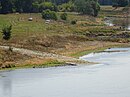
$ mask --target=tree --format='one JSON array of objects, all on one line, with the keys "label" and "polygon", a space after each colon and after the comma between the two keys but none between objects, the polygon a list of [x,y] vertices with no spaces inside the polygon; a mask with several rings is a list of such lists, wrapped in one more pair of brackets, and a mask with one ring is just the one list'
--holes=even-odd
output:
[{"label": "tree", "polygon": [[99,4],[104,5],[112,5],[112,0],[98,0]]},{"label": "tree", "polygon": [[[62,11],[75,11],[75,4],[76,4],[78,11],[80,10],[78,9],[83,10],[79,12],[81,12],[89,14],[88,13],[92,12],[90,13],[96,14],[94,13],[97,11],[94,10],[97,10],[99,7],[98,0],[0,0],[0,13],[7,13],[18,12],[22,13],[22,12],[26,13],[37,12],[42,12],[44,10],[49,9],[53,11],[57,11],[58,10],[57,6],[59,6],[59,9]],[[89,12],[84,11],[86,10]],[[94,3],[94,7],[93,5]],[[93,12],[91,11],[95,11]]]},{"label": "tree", "polygon": [[37,1],[32,3],[33,11],[34,12],[39,12],[39,6],[40,6],[38,2]]},{"label": "tree", "polygon": [[94,12],[93,15],[94,16],[96,16],[94,17],[98,16],[98,12],[100,11],[100,6],[97,0],[92,0],[94,1],[90,1],[92,2],[90,3]]},{"label": "tree", "polygon": [[52,11],[49,9],[45,10],[42,12],[42,18],[47,20],[48,19],[57,20],[57,15],[55,11]]},{"label": "tree", "polygon": [[124,7],[128,5],[129,0],[113,0],[113,6],[118,7]]},{"label": "tree", "polygon": [[12,37],[11,36],[12,25],[6,25],[2,28],[2,32],[3,38],[4,40],[8,40]]},{"label": "tree", "polygon": [[[2,31],[3,39],[7,41],[11,38],[11,36],[12,30],[11,32],[12,28],[12,25],[5,25],[2,29]],[[9,47],[9,51],[13,52],[12,51],[12,49],[10,45]]]},{"label": "tree", "polygon": [[64,12],[70,12],[74,11],[75,7],[74,3],[71,1],[67,3],[65,3],[63,4],[58,6],[58,10]]},{"label": "tree", "polygon": [[57,11],[57,7],[59,4],[63,5],[61,4],[66,3],[67,5],[64,6],[68,9],[70,9],[71,5],[70,7],[70,3],[68,4],[67,3],[71,1],[72,2],[75,0],[0,0],[0,13],[6,14],[9,13],[18,12],[22,13],[22,12],[26,13],[37,12],[42,12],[44,10],[49,9],[53,11]]},{"label": "tree", "polygon": [[61,19],[63,20],[67,20],[67,13],[62,13],[60,16]]},{"label": "tree", "polygon": [[44,2],[40,4],[39,9],[41,13],[43,10],[50,9],[52,11],[57,11],[57,6],[51,2]]},{"label": "tree", "polygon": [[93,16],[97,16],[100,9],[100,5],[99,5],[97,0],[75,0],[76,9],[79,13],[84,14],[85,14]]},{"label": "tree", "polygon": [[0,14],[1,12],[2,7],[1,4],[1,0],[0,2]]},{"label": "tree", "polygon": [[2,0],[0,1],[1,9],[1,13],[5,14],[13,12],[13,6],[14,8],[13,4],[13,0]]}]

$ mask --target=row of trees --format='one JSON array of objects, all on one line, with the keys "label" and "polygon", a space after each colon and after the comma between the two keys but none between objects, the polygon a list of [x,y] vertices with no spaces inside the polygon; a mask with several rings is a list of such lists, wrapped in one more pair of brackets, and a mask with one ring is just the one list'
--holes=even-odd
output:
[{"label": "row of trees", "polygon": [[[63,3],[67,3],[68,1],[72,1],[70,0],[0,0],[0,13],[4,13],[19,12],[27,12],[25,13],[32,12],[37,12],[42,10],[43,7],[43,10],[45,6],[49,6],[50,7],[54,10],[56,10],[55,7],[55,6]],[[51,3],[44,3],[46,2],[53,2]]]},{"label": "row of trees", "polygon": [[99,0],[99,3],[102,5],[112,5],[112,0]]},{"label": "row of trees", "polygon": [[[0,13],[6,14],[7,13],[17,12],[22,13],[22,12],[27,13],[38,12],[42,12],[43,10],[50,9],[52,11],[76,11],[80,12],[84,14],[88,14],[90,15],[97,16],[98,12],[100,9],[98,2],[103,3],[108,1],[106,0],[0,0]],[[109,3],[112,2],[113,6],[124,6],[128,5],[128,4],[130,0],[109,0]]]},{"label": "row of trees", "polygon": [[113,6],[122,7],[127,6],[129,4],[130,0],[112,0],[113,4]]},{"label": "row of trees", "polygon": [[127,6],[130,0],[99,0],[99,3],[102,5],[111,5],[119,7],[122,7]]},{"label": "row of trees", "polygon": [[15,12],[24,13],[41,12],[48,9],[52,11],[77,11],[83,14],[86,14],[96,16],[98,15],[98,12],[100,9],[98,2],[98,0],[0,0],[0,13],[6,14],[7,13],[11,13]]}]

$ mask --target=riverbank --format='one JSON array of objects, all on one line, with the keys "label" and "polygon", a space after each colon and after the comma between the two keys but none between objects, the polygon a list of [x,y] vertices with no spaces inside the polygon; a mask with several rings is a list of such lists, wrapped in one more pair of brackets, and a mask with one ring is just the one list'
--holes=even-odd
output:
[{"label": "riverbank", "polygon": [[[7,46],[0,46],[0,57],[1,55],[0,63],[1,61],[0,65],[0,69],[3,70],[10,70],[24,68],[45,68],[50,67],[67,66],[76,66],[80,64],[90,64],[89,62],[77,59],[78,58],[69,57],[56,54],[44,52],[37,51],[25,49],[24,48],[20,48],[12,47],[12,51],[9,51],[9,47]],[[92,65],[92,62],[91,63]]]},{"label": "riverbank", "polygon": [[[19,51],[15,48],[13,52],[9,52],[13,54],[10,54],[8,52],[8,56],[6,52],[6,58],[8,57],[9,59],[6,59],[3,65],[3,67],[1,62],[1,68],[0,70],[11,70],[27,68],[46,68],[50,67],[67,66],[71,66],[84,65],[88,65],[97,64],[93,62],[91,62],[80,60],[78,58],[84,55],[94,52],[97,53],[95,52],[100,52],[105,50],[105,49],[117,47],[130,47],[130,44],[126,43],[122,44],[124,43],[114,43],[108,42],[110,43],[103,42],[105,43],[101,42],[99,43],[101,43],[99,47],[99,44],[97,45],[86,47],[84,49],[84,45],[80,51],[76,50],[77,48],[72,51],[71,50],[71,56],[69,51],[68,52],[68,56],[70,56],[72,57],[67,57],[67,55],[66,54],[66,58],[65,56],[57,55],[50,54],[50,56],[46,55],[46,53],[42,54],[42,52],[41,52],[34,54],[35,51],[28,50],[30,51],[25,50],[26,53],[22,52],[23,48],[21,51],[19,48]],[[10,59],[11,58],[13,58],[14,56],[14,59]],[[98,42],[93,42],[96,43]],[[6,50],[7,52],[7,47]],[[66,53],[67,54],[67,50]],[[30,52],[32,53],[29,53]]]},{"label": "riverbank", "polygon": [[90,53],[94,53],[101,52],[107,49],[114,48],[121,48],[130,47],[130,44],[120,44],[116,43],[118,44],[107,45],[99,47],[94,46],[96,47],[94,48],[92,48],[88,50],[78,52],[71,55],[72,56],[78,58],[84,55],[86,55]]}]

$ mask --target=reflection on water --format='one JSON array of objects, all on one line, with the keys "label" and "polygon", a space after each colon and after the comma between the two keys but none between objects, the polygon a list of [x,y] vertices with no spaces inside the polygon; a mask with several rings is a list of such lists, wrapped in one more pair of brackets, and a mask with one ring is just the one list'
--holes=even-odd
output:
[{"label": "reflection on water", "polygon": [[[100,64],[86,66],[70,67],[47,68],[43,69],[29,69],[17,70],[9,72],[0,72],[0,97],[130,97],[130,75],[129,77],[130,71],[130,49],[128,48],[116,48],[112,49],[109,49],[104,52],[98,53],[94,53],[81,57],[81,59],[102,63]],[[112,52],[110,53],[107,52]]]},{"label": "reflection on water", "polygon": [[[1,89],[2,93],[1,91],[2,95],[4,95],[4,97],[12,97],[11,94],[12,96],[11,92],[12,94],[12,82],[10,78],[11,77],[6,77],[5,75],[1,75],[2,79],[0,81],[0,87],[2,87],[2,91]],[[9,74],[9,76],[10,76],[10,75]],[[0,95],[0,97],[1,97],[1,96]]]}]

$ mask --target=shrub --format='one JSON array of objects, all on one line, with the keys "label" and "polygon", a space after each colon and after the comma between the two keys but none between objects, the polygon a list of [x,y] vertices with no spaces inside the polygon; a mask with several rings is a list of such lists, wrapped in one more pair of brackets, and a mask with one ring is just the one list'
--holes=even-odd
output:
[{"label": "shrub", "polygon": [[3,38],[4,40],[8,40],[12,37],[11,36],[12,25],[6,25],[2,28],[2,32]]},{"label": "shrub", "polygon": [[61,14],[60,18],[63,20],[67,20],[67,13],[62,13],[64,14]]},{"label": "shrub", "polygon": [[57,15],[55,11],[52,11],[48,9],[46,11],[45,9],[42,13],[42,18],[47,20],[48,19],[57,20]]},{"label": "shrub", "polygon": [[76,20],[72,20],[71,23],[73,25],[74,25],[78,22]]}]

